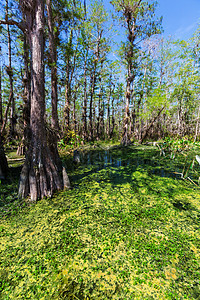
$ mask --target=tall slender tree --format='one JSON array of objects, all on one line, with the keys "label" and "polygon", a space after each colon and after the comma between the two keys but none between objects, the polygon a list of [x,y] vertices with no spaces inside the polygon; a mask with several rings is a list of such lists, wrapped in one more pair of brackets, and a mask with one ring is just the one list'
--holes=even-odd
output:
[{"label": "tall slender tree", "polygon": [[48,27],[49,47],[51,75],[51,97],[52,115],[51,122],[52,128],[58,132],[59,130],[59,126],[57,108],[58,100],[57,81],[57,48],[55,34],[55,28],[53,20],[51,0],[46,0],[48,19]]},{"label": "tall slender tree", "polygon": [[87,66],[88,52],[88,48],[86,48],[84,54],[84,92],[83,101],[82,118],[83,125],[82,128],[82,138],[85,140],[87,140]]},{"label": "tall slender tree", "polygon": [[[30,139],[30,115],[31,95],[31,81],[30,66],[29,68],[30,63],[29,50],[27,38],[25,31],[23,34],[23,59],[24,65],[23,86],[24,89],[23,94],[23,135],[22,140],[18,147],[17,152],[18,155],[24,155],[29,146],[28,144]],[[24,15],[23,18],[25,20]]]},{"label": "tall slender tree", "polygon": [[2,99],[2,73],[1,58],[2,55],[1,50],[1,45],[0,48],[0,128],[1,128],[3,121],[3,114]]},{"label": "tall slender tree", "polygon": [[30,129],[31,137],[29,149],[26,155],[26,159],[21,173],[19,189],[19,196],[22,197],[31,196],[31,200],[36,200],[44,197],[45,196],[52,196],[53,192],[61,189],[70,184],[65,169],[62,168],[59,156],[55,157],[55,152],[52,154],[49,147],[47,139],[47,134],[45,124],[45,106],[44,83],[44,0],[21,0],[20,3],[21,8],[25,16],[26,23],[25,24],[27,31],[31,54],[31,101],[30,124]]},{"label": "tall slender tree", "polygon": [[[16,122],[15,117],[15,103],[13,91],[13,73],[12,62],[11,43],[10,25],[8,24],[7,23],[7,28],[8,46],[8,64],[6,68],[7,73],[9,77],[10,88],[9,99],[8,104],[9,102],[8,108],[10,105],[10,127],[9,138],[11,141],[14,137],[15,125]],[[6,14],[5,18],[7,21],[8,17],[8,0],[6,0]]]},{"label": "tall slender tree", "polygon": [[7,175],[8,171],[8,167],[7,158],[6,158],[2,142],[1,137],[1,133],[0,136],[0,179],[5,179]]},{"label": "tall slender tree", "polygon": [[157,2],[153,0],[146,1],[142,0],[113,0],[110,2],[114,5],[115,9],[119,14],[123,25],[127,31],[127,41],[124,45],[124,57],[126,61],[127,73],[126,86],[125,103],[126,101],[125,107],[124,128],[121,143],[123,145],[128,145],[130,142],[130,132],[129,128],[130,124],[130,111],[129,107],[132,96],[133,88],[132,86],[136,76],[137,72],[137,65],[138,47],[140,42],[154,34],[159,33],[160,31],[161,20],[156,20],[154,19]]}]

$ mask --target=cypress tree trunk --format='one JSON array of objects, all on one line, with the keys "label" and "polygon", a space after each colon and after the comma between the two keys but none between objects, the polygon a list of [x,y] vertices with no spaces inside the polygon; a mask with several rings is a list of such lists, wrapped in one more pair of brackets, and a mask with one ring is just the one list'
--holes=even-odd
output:
[{"label": "cypress tree trunk", "polygon": [[107,135],[110,139],[111,137],[111,123],[110,108],[110,103],[112,91],[112,75],[110,75],[109,86],[110,84],[109,88],[109,92],[107,104]]},{"label": "cypress tree trunk", "polygon": [[132,18],[131,14],[130,14],[127,9],[126,14],[126,19],[128,31],[128,38],[129,42],[127,54],[128,69],[127,80],[126,90],[125,101],[126,103],[125,108],[124,125],[122,138],[121,143],[124,147],[130,144],[130,132],[129,128],[131,127],[130,116],[130,112],[129,107],[132,93],[131,90],[131,86],[134,80],[135,76],[134,63],[133,65],[134,59],[134,52],[135,32],[135,19],[132,25],[132,23],[131,17]]},{"label": "cypress tree trunk", "polygon": [[76,65],[76,60],[77,50],[77,46],[75,52],[74,51],[73,64],[71,61],[71,52],[73,48],[72,42],[73,38],[73,29],[71,29],[68,45],[70,50],[66,52],[66,76],[65,98],[64,117],[64,130],[66,133],[66,134],[71,130],[70,117],[72,93],[72,87],[71,89],[73,76]]},{"label": "cypress tree trunk", "polygon": [[104,117],[105,105],[103,97],[102,96],[102,101],[100,115],[100,119],[99,124],[100,122],[99,127],[100,127],[99,129],[101,138],[104,139],[105,139],[105,128]]},{"label": "cypress tree trunk", "polygon": [[199,128],[199,123],[200,111],[200,107],[199,105],[198,110],[197,119],[195,129],[194,142],[196,142],[198,136]]},{"label": "cypress tree trunk", "polygon": [[69,75],[69,68],[70,68],[69,64],[69,60],[68,59],[67,63],[66,80],[65,95],[65,99],[64,116],[64,127],[67,134],[70,129],[70,109],[71,95],[71,91]]},{"label": "cypress tree trunk", "polygon": [[125,112],[124,123],[123,132],[122,136],[121,145],[126,146],[130,144],[129,128],[130,120],[130,114],[129,107],[131,94],[130,87],[131,83],[130,76],[131,68],[129,65],[129,72],[127,81],[126,92],[126,98]]},{"label": "cypress tree trunk", "polygon": [[90,96],[89,115],[89,140],[92,141],[94,140],[94,136],[95,118],[95,112],[94,103],[93,103],[96,84],[97,75],[96,72],[97,68],[97,64],[99,60],[100,50],[100,43],[102,36],[102,30],[101,30],[98,35],[97,45],[95,51],[95,55],[94,62],[93,71],[91,75],[91,85]]},{"label": "cypress tree trunk", "polygon": [[[11,46],[10,29],[8,23],[7,26],[8,44],[8,59],[9,63],[7,67],[6,65],[6,70],[9,77],[10,89],[8,103],[6,109],[5,108],[4,118],[2,122],[1,131],[1,135],[4,135],[7,122],[8,118],[8,115],[10,107],[11,105],[11,115],[10,113],[11,120],[10,127],[9,138],[12,139],[14,135],[15,116],[14,115],[15,107],[14,103],[13,90],[13,73],[11,61]],[[6,19],[8,19],[8,0],[6,0]]]},{"label": "cypress tree trunk", "polygon": [[26,151],[28,148],[28,142],[30,139],[29,135],[30,133],[30,113],[31,93],[31,80],[29,66],[29,61],[30,63],[29,56],[29,51],[26,34],[24,34],[23,48],[24,52],[24,76],[23,80],[24,90],[23,101],[24,99],[23,109],[23,113],[24,129],[22,141],[18,147],[17,152],[18,155],[24,155]]},{"label": "cypress tree trunk", "polygon": [[[13,90],[11,89],[10,91],[9,98],[7,106],[5,110],[2,124],[1,129],[1,135],[4,136],[7,123],[8,117],[8,115],[9,111],[13,96]],[[7,70],[8,72],[8,69]]]},{"label": "cypress tree trunk", "polygon": [[[1,128],[3,121],[3,116],[2,101],[2,71],[1,62],[0,64],[0,128]],[[1,45],[0,47],[0,57],[1,55]]]},{"label": "cypress tree trunk", "polygon": [[[114,94],[112,97],[112,107],[111,105],[112,109],[112,123],[110,135],[110,138],[112,138],[114,133],[115,123],[115,116],[114,101]],[[113,88],[113,92],[114,92],[115,86],[114,84]]]},{"label": "cypress tree trunk", "polygon": [[26,155],[26,159],[20,176],[19,197],[26,197],[30,193],[31,200],[35,201],[46,196],[52,196],[53,192],[64,188],[64,186],[69,186],[69,181],[65,169],[63,169],[58,155],[55,158],[55,152],[52,153],[47,142],[47,133],[44,120],[45,116],[44,80],[44,0],[21,0],[20,3],[22,9],[26,17],[26,22],[31,52],[31,61],[32,65],[31,72],[31,101],[30,124],[30,128],[31,138],[29,148]]},{"label": "cypress tree trunk", "polygon": [[59,126],[57,108],[58,99],[57,86],[57,51],[56,46],[54,33],[54,29],[52,13],[51,0],[46,0],[48,17],[48,22],[49,42],[50,53],[51,73],[51,99],[52,111],[52,115],[51,124],[53,129],[57,132],[59,131]]},{"label": "cypress tree trunk", "polygon": [[83,123],[82,136],[84,140],[87,140],[87,73],[86,75],[87,67],[87,61],[88,51],[85,56],[84,69],[84,98],[83,102],[82,119]]},{"label": "cypress tree trunk", "polygon": [[75,134],[77,134],[78,130],[78,126],[77,126],[78,124],[76,116],[76,107],[77,95],[79,87],[79,84],[76,84],[75,87],[73,95],[73,114],[72,112],[73,118],[73,129]]},{"label": "cypress tree trunk", "polygon": [[[104,118],[105,104],[103,94],[103,85],[100,77],[99,82],[100,80],[99,93],[99,100],[98,107],[99,105],[98,111],[97,126],[97,139],[105,139],[105,135],[106,133],[105,129]],[[103,66],[103,62],[101,68],[101,70]]]},{"label": "cypress tree trunk", "polygon": [[97,128],[96,139],[99,140],[102,138],[101,131],[101,120],[102,106],[101,108],[102,104],[102,87],[101,78],[98,80],[100,80],[99,93],[98,101],[99,99],[98,104],[98,111],[97,124]]},{"label": "cypress tree trunk", "polygon": [[1,139],[1,133],[0,136],[0,179],[5,179],[7,175],[8,169],[8,165],[4,150]]},{"label": "cypress tree trunk", "polygon": [[[11,141],[14,137],[16,120],[15,111],[15,104],[13,92],[13,75],[12,64],[11,49],[11,45],[10,28],[8,24],[7,23],[7,27],[8,45],[8,59],[9,63],[6,69],[7,73],[9,77],[10,87],[9,99],[8,104],[9,102],[11,106],[10,115],[10,127],[9,138]],[[8,17],[8,0],[6,0],[6,20]]]},{"label": "cypress tree trunk", "polygon": [[89,113],[89,140],[92,141],[93,141],[94,137],[94,134],[93,129],[94,131],[93,124],[93,101],[95,88],[96,80],[96,61],[94,64],[94,69],[92,74],[91,75],[91,87],[90,96]]}]

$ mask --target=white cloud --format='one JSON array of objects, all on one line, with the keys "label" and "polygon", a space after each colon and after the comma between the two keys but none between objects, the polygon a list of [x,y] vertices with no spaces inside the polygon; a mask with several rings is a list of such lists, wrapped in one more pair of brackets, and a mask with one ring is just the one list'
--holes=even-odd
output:
[{"label": "white cloud", "polygon": [[198,24],[197,22],[193,22],[193,23],[185,27],[182,26],[178,28],[175,32],[175,36],[178,38],[183,38],[187,37],[188,38],[190,34],[192,35],[196,29],[196,28]]}]

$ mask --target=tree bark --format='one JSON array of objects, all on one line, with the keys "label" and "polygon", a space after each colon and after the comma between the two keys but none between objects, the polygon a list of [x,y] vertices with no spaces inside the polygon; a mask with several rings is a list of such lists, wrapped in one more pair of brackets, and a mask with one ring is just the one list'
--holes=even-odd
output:
[{"label": "tree bark", "polygon": [[129,127],[128,129],[130,122],[130,112],[129,107],[130,103],[131,93],[130,89],[131,83],[130,76],[131,68],[129,65],[129,69],[126,90],[126,101],[125,110],[124,125],[122,138],[121,143],[121,145],[126,146],[130,144]]},{"label": "tree bark", "polygon": [[52,11],[51,0],[46,0],[47,7],[48,21],[49,42],[50,55],[51,73],[51,97],[52,113],[51,124],[53,129],[58,133],[59,129],[59,125],[57,109],[58,98],[57,87],[57,52],[55,40],[54,31],[54,26],[53,22]]},{"label": "tree bark", "polygon": [[76,107],[77,95],[79,87],[79,83],[78,82],[75,86],[74,92],[73,95],[73,115],[72,113],[73,117],[73,128],[75,135],[77,134],[78,130],[76,114]]},{"label": "tree bark", "polygon": [[97,128],[96,139],[99,140],[103,137],[102,134],[102,87],[101,78],[100,80],[99,93],[98,97],[99,95],[98,100],[99,98],[98,105],[98,111],[97,124]]},{"label": "tree bark", "polygon": [[29,68],[30,59],[29,58],[29,51],[26,34],[24,34],[23,38],[24,38],[23,42],[24,58],[24,76],[23,80],[24,90],[23,98],[24,102],[23,107],[23,113],[24,129],[22,141],[18,147],[17,152],[18,155],[25,155],[26,151],[29,147],[28,143],[30,140],[30,115],[31,95],[31,76]]},{"label": "tree bark", "polygon": [[70,78],[70,60],[68,56],[67,63],[66,80],[65,95],[65,99],[64,116],[65,125],[64,123],[64,129],[67,135],[68,131],[69,133],[70,127],[70,114],[71,96],[71,91]]},{"label": "tree bark", "polygon": [[[4,116],[1,128],[1,135],[3,136],[5,133],[5,131],[7,123],[9,110],[11,105],[13,105],[13,77],[12,68],[9,68],[9,66],[7,66],[7,69],[6,69],[9,76],[10,86],[10,90],[8,102],[7,106],[4,113]],[[11,114],[11,119],[12,117],[12,112]],[[11,122],[11,127],[12,125],[12,120]],[[13,130],[10,131],[13,132]]]},{"label": "tree bark", "polygon": [[[2,99],[2,70],[1,61],[0,63],[0,127],[2,126],[3,120],[3,114]],[[0,47],[0,57],[1,55],[1,45]]]},{"label": "tree bark", "polygon": [[10,91],[9,97],[8,101],[7,106],[4,113],[3,122],[1,128],[1,135],[4,136],[7,123],[8,117],[8,115],[12,99],[13,95],[12,93],[14,92]]},{"label": "tree bark", "polygon": [[65,126],[64,126],[66,134],[71,129],[70,122],[70,115],[71,107],[70,109],[71,103],[71,94],[72,90],[71,85],[72,87],[72,81],[74,74],[76,66],[76,61],[78,49],[78,43],[74,52],[73,63],[71,63],[71,55],[73,54],[69,53],[73,50],[72,44],[73,34],[73,29],[71,29],[69,43],[69,52],[66,53],[67,58],[67,62],[66,69],[67,69],[66,74],[66,79],[65,98],[64,117]]},{"label": "tree bark", "polygon": [[107,135],[110,139],[111,133],[111,126],[110,111],[110,107],[111,91],[112,91],[111,88],[111,80],[112,76],[110,74],[109,86],[110,84],[109,88],[109,92],[107,102]]},{"label": "tree bark", "polygon": [[[112,138],[114,133],[115,123],[115,111],[114,104],[114,100],[115,98],[113,93],[112,98],[112,103],[111,107],[112,111],[112,118],[111,116],[112,120],[112,124],[110,134],[110,138]],[[114,84],[113,88],[113,92],[114,92],[115,86]]]},{"label": "tree bark", "polygon": [[82,136],[85,142],[86,139],[87,141],[87,64],[88,50],[85,56],[84,67],[84,98],[83,102],[82,119],[83,123]]},{"label": "tree bark", "polygon": [[91,75],[91,81],[90,79],[91,85],[90,96],[89,113],[89,140],[92,141],[93,141],[94,137],[93,126],[93,102],[94,94],[96,79],[96,63],[95,61],[93,72]]},{"label": "tree bark", "polygon": [[199,128],[199,124],[200,110],[200,106],[199,104],[198,110],[197,119],[195,129],[195,133],[193,142],[196,142],[198,136]]},{"label": "tree bark", "polygon": [[[7,106],[4,113],[4,117],[2,121],[2,125],[0,131],[1,136],[4,135],[7,122],[10,105],[12,101],[13,95],[13,90],[14,89],[10,90],[9,98]],[[23,31],[24,34],[26,30],[26,29],[24,25],[24,22],[16,22],[15,20],[9,19],[8,18],[8,14],[6,14],[5,20],[0,20],[0,25],[4,24],[5,25],[14,25],[16,26]],[[9,67],[8,70],[6,71],[9,71]],[[12,84],[9,85],[12,86]],[[6,5],[7,7],[7,2]],[[9,56],[10,58],[10,55]],[[2,117],[1,118],[2,120]]]},{"label": "tree bark", "polygon": [[[103,33],[102,29],[98,34],[97,45],[95,51],[95,55],[94,62],[93,71],[91,75],[91,82],[90,97],[89,114],[89,140],[92,141],[94,140],[94,124],[95,120],[93,120],[95,116],[95,110],[93,107],[93,102],[95,90],[96,85],[97,73],[96,75],[97,64],[99,60],[100,48],[100,43],[102,36],[102,31]],[[94,114],[93,112],[94,110]]]},{"label": "tree bark", "polygon": [[[7,28],[8,46],[8,59],[9,63],[7,67],[6,68],[7,73],[9,77],[10,87],[9,99],[8,104],[9,102],[11,106],[10,115],[10,123],[9,136],[9,140],[13,140],[15,132],[16,117],[15,114],[15,104],[13,92],[13,76],[12,63],[11,44],[10,29],[9,24],[7,24]],[[8,0],[6,0],[6,19],[8,19]]]},{"label": "tree bark", "polygon": [[[122,138],[121,143],[121,145],[126,146],[130,144],[130,132],[129,127],[131,127],[130,118],[130,112],[129,108],[131,96],[131,84],[133,83],[135,76],[135,72],[133,63],[134,57],[134,44],[136,36],[135,35],[135,17],[130,15],[132,14],[129,12],[129,8],[126,7],[125,13],[128,31],[128,42],[129,40],[127,55],[128,68],[127,81],[126,87],[125,102],[126,100],[125,110],[124,125]],[[140,4],[138,2],[138,8]]]},{"label": "tree bark", "polygon": [[0,136],[0,180],[3,179],[5,179],[7,175],[8,171],[8,165],[4,150],[2,143],[1,137],[1,133]]},{"label": "tree bark", "polygon": [[47,131],[45,125],[45,106],[44,83],[44,0],[21,0],[20,3],[22,10],[26,17],[26,22],[30,46],[31,52],[31,101],[30,124],[30,129],[31,137],[29,149],[27,152],[25,163],[21,172],[19,188],[19,197],[25,198],[30,193],[31,200],[35,201],[46,196],[51,197],[56,190],[60,190],[69,185],[68,176],[66,179],[66,171],[62,168],[58,153],[55,158],[55,150],[52,154],[49,143],[47,143]]}]

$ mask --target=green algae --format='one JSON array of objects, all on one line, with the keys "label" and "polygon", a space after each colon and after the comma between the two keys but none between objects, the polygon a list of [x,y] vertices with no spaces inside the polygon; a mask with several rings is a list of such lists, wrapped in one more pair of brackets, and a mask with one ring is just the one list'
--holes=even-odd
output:
[{"label": "green algae", "polygon": [[[171,160],[167,157],[160,157],[159,151],[155,147],[133,146],[123,148],[115,146],[111,149],[95,149],[81,153],[81,165],[73,165],[71,157],[63,157],[73,188],[56,194],[52,199],[44,199],[34,204],[18,209],[9,215],[3,214],[0,224],[0,250],[1,254],[0,271],[0,299],[135,299],[198,299],[200,295],[200,234],[199,230],[200,212],[200,190],[174,173],[175,169],[182,169],[184,162]],[[11,194],[17,192],[13,185],[9,190]]]}]

